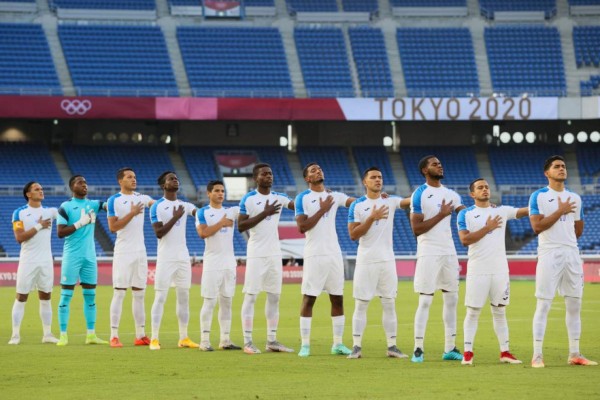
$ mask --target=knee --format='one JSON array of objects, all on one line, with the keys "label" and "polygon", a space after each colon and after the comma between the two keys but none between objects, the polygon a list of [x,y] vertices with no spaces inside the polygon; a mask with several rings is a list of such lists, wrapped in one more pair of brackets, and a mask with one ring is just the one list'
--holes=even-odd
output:
[{"label": "knee", "polygon": [[424,310],[428,310],[431,306],[433,300],[433,296],[429,295],[420,295],[419,300],[419,308],[423,309]]},{"label": "knee", "polygon": [[[17,293],[15,299],[19,302],[26,302],[28,298],[28,294],[23,294]],[[41,298],[41,293],[40,295],[40,300]]]}]

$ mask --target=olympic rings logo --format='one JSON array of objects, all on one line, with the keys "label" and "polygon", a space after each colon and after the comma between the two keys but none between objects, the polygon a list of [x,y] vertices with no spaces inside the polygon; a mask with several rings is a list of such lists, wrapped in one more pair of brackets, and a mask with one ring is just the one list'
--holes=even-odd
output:
[{"label": "olympic rings logo", "polygon": [[66,100],[61,101],[61,107],[67,114],[72,115],[78,114],[79,115],[83,115],[89,111],[92,107],[91,101],[87,100],[70,100],[64,99]]}]

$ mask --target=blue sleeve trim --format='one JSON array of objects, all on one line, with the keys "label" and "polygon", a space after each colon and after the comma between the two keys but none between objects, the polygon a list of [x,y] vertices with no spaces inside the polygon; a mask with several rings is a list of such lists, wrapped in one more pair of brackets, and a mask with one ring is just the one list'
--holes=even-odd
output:
[{"label": "blue sleeve trim", "polygon": [[413,193],[411,201],[411,212],[417,214],[423,214],[421,202],[422,193],[426,190],[427,186],[426,184],[425,184],[421,186]]},{"label": "blue sleeve trim", "polygon": [[310,190],[304,190],[306,191],[302,192],[296,196],[295,201],[295,216],[304,215],[305,215],[305,213],[303,207],[303,197],[309,193],[310,193]]},{"label": "blue sleeve trim", "polygon": [[256,193],[256,191],[253,191],[249,192],[241,199],[240,204],[240,214],[246,215],[248,214],[245,203],[249,197],[255,195]]},{"label": "blue sleeve trim", "polygon": [[205,212],[208,208],[208,206],[206,206],[199,209],[196,216],[199,224],[206,225],[208,225],[206,220],[205,217]]}]

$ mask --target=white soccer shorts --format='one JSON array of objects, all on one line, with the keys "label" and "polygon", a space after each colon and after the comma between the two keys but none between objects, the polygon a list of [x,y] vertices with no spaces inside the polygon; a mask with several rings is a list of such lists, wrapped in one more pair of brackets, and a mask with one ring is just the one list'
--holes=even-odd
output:
[{"label": "white soccer shorts", "polygon": [[16,292],[20,294],[27,294],[37,289],[39,291],[47,293],[51,293],[52,292],[54,276],[54,269],[52,261],[44,264],[36,264],[20,263],[17,270],[16,287]]},{"label": "white soccer shorts", "polygon": [[339,296],[343,295],[344,283],[344,273],[343,260],[340,254],[335,255],[313,256],[304,259],[302,285],[301,291],[303,295],[314,296],[318,296],[324,291],[331,295],[335,295]]},{"label": "white soccer shorts", "polygon": [[201,297],[212,299],[221,296],[230,298],[234,296],[236,284],[236,269],[227,269],[225,270],[215,270],[203,271],[201,282]]},{"label": "white soccer shorts", "polygon": [[188,261],[161,261],[157,261],[155,276],[155,290],[167,290],[172,286],[184,289],[189,289],[191,286],[191,263]]},{"label": "white soccer shorts", "polygon": [[490,303],[495,306],[507,306],[510,301],[510,281],[508,273],[492,274],[467,274],[466,283],[465,306],[475,308],[482,308],[488,299]]},{"label": "white soccer shorts", "polygon": [[138,251],[140,252],[126,253],[115,253],[113,260],[112,271],[113,287],[123,289],[133,287],[142,289],[146,288],[148,269],[148,265],[146,253],[145,251]]},{"label": "white soccer shorts", "polygon": [[414,291],[417,293],[432,294],[437,290],[443,290],[449,292],[457,292],[459,287],[459,276],[460,266],[456,255],[443,255],[441,256],[421,256],[417,258],[414,280]]},{"label": "white soccer shorts", "polygon": [[584,276],[583,271],[583,263],[577,248],[562,247],[544,252],[538,256],[538,261],[536,269],[536,298],[543,299],[552,300],[557,290],[559,295],[569,297],[581,298],[583,293]]},{"label": "white soccer shorts", "polygon": [[275,294],[280,294],[282,286],[282,273],[283,265],[281,256],[272,256],[270,257],[255,257],[247,259],[243,293],[254,294],[258,294],[262,291]]},{"label": "white soccer shorts", "polygon": [[396,264],[394,260],[378,262],[373,263],[357,264],[354,272],[353,289],[353,297],[360,300],[369,301],[376,296],[395,299],[397,295],[398,281],[396,270]]}]

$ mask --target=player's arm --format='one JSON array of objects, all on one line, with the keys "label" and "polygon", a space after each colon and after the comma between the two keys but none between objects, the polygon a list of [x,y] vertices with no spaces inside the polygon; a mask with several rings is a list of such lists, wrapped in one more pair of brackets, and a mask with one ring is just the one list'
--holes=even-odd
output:
[{"label": "player's arm", "polygon": [[[560,197],[557,197],[558,208],[552,214],[547,215],[539,214],[529,215],[531,225],[534,232],[537,235],[553,226],[560,218],[563,214],[564,215],[571,213],[575,211],[577,207],[575,201],[571,201],[570,197],[564,202],[561,201]],[[583,231],[583,225],[580,230]]]},{"label": "player's arm", "polygon": [[529,215],[529,208],[527,207],[522,207],[517,210],[516,217],[517,219],[522,218]]},{"label": "player's arm", "polygon": [[233,227],[233,222],[230,218],[229,220],[225,214],[218,222],[212,225],[202,224],[197,225],[196,229],[199,236],[203,239],[205,239],[212,236],[218,232],[224,227]]},{"label": "player's arm", "polygon": [[162,221],[154,222],[152,225],[156,236],[160,239],[168,233],[179,219],[185,214],[185,209],[183,205],[179,205],[173,209],[173,215],[171,219],[165,223],[161,222]]},{"label": "player's arm", "polygon": [[13,221],[13,231],[16,241],[20,244],[30,239],[36,235],[39,231],[43,229],[47,229],[51,227],[51,219],[49,218],[44,221],[40,215],[40,218],[35,226],[26,231],[24,230],[24,226],[22,221]]},{"label": "player's arm", "polygon": [[411,199],[410,197],[406,198],[403,198],[400,203],[399,208],[404,209],[410,209]]},{"label": "player's arm", "polygon": [[486,223],[481,229],[472,232],[466,229],[459,230],[459,237],[461,242],[464,246],[468,246],[477,242],[490,232],[498,228],[502,227],[503,220],[501,216],[497,215],[493,218],[489,215]]},{"label": "player's arm", "polygon": [[314,227],[322,217],[326,213],[329,211],[335,202],[333,196],[329,195],[324,199],[319,199],[320,204],[320,208],[313,215],[309,217],[305,214],[300,214],[296,216],[296,221],[298,228],[299,232],[304,233],[308,231]]},{"label": "player's arm", "polygon": [[93,210],[88,213],[86,213],[84,209],[81,208],[80,219],[72,225],[67,225],[69,220],[67,212],[61,207],[58,211],[58,215],[57,234],[59,238],[63,238],[68,236],[72,234],[77,230],[95,221],[95,214]]},{"label": "player's arm", "polygon": [[424,220],[424,214],[418,213],[410,213],[410,219],[411,227],[416,237],[427,232],[432,229],[435,225],[451,214],[453,211],[452,201],[446,204],[445,199],[443,199],[438,214],[427,220]]},{"label": "player's arm", "polygon": [[457,214],[462,210],[466,208],[466,206],[461,204],[461,205],[455,208],[454,210]]},{"label": "player's arm", "polygon": [[253,217],[246,214],[240,214],[238,218],[238,228],[239,232],[243,232],[252,228],[269,216],[279,213],[282,206],[278,201],[273,202],[271,205],[267,199],[263,211]]},{"label": "player's arm", "polygon": [[145,205],[141,202],[136,204],[132,203],[131,205],[130,212],[122,217],[114,216],[109,216],[108,219],[109,230],[113,233],[115,233],[120,230],[124,228],[134,217],[142,213],[144,209]]},{"label": "player's arm", "polygon": [[576,238],[580,238],[583,233],[584,229],[584,222],[583,220],[579,220],[574,222],[574,226]]},{"label": "player's arm", "polygon": [[345,206],[347,208],[349,208],[352,203],[357,199],[353,197],[349,197],[346,201]]}]

